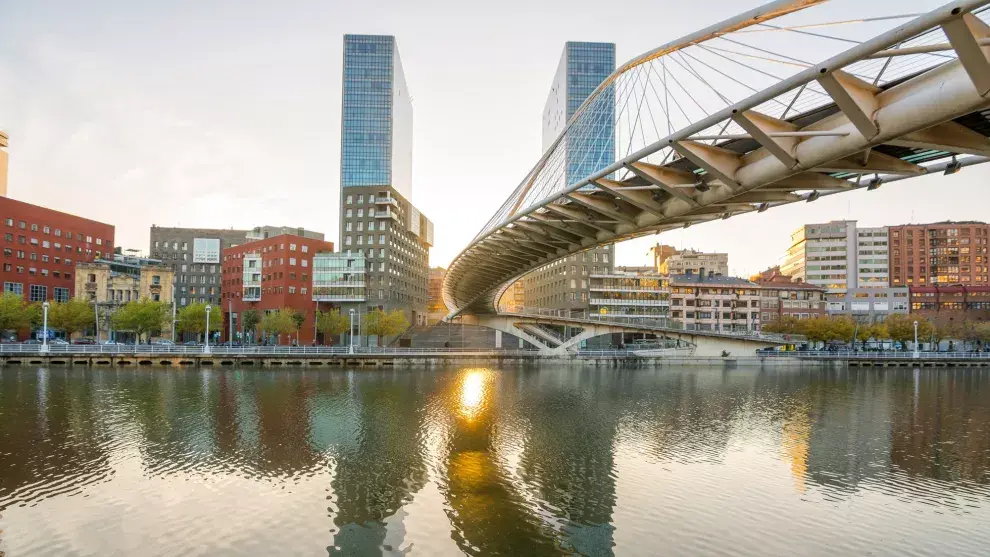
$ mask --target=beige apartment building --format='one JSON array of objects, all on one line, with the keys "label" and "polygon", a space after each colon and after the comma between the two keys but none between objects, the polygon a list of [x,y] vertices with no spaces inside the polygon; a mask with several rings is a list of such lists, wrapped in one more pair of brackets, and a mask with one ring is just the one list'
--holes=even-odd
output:
[{"label": "beige apartment building", "polygon": [[695,275],[706,275],[710,272],[716,275],[728,276],[728,253],[705,253],[688,249],[666,257],[658,266],[658,271],[662,274],[671,276],[691,273]]},{"label": "beige apartment building", "polygon": [[759,285],[744,279],[719,275],[711,271],[706,274],[689,273],[669,276],[670,300],[670,317],[673,322],[681,321],[688,330],[724,332],[754,332],[760,330],[760,307],[761,297]]},{"label": "beige apartment building", "polygon": [[[154,260],[134,260],[138,258],[121,258],[113,262],[101,260],[85,263],[81,262],[76,264],[75,285],[76,298],[101,304],[122,304],[143,299],[163,302],[171,304],[173,300],[173,270],[168,266],[148,262]],[[145,261],[143,265],[137,261]]]}]

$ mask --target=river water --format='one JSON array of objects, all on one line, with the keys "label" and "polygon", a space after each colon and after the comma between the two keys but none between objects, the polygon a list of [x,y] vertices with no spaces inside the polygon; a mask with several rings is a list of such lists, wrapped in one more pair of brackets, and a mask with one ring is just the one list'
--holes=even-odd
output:
[{"label": "river water", "polygon": [[376,371],[85,369],[23,367],[0,369],[0,556],[54,555],[592,555],[990,555],[990,372],[974,370],[764,371],[755,370],[421,369]]}]

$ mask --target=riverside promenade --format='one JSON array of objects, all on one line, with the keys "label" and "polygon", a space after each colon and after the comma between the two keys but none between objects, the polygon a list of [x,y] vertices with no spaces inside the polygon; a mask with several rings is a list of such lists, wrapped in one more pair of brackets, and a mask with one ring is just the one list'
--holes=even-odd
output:
[{"label": "riverside promenade", "polygon": [[990,352],[886,352],[778,352],[758,354],[728,354],[721,357],[698,357],[685,350],[584,350],[561,355],[541,354],[538,350],[470,349],[378,348],[255,346],[242,347],[210,346],[114,345],[0,345],[0,366],[23,365],[100,367],[153,366],[178,367],[395,367],[416,366],[439,367],[452,365],[507,366],[547,366],[580,364],[597,367],[655,367],[678,366],[731,367],[862,367],[990,367]]}]

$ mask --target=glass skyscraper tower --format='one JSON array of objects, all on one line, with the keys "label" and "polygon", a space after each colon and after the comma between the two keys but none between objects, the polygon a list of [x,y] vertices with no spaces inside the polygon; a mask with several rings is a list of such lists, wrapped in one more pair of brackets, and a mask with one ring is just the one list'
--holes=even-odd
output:
[{"label": "glass skyscraper tower", "polygon": [[344,48],[342,113],[341,188],[361,186],[392,186],[407,199],[411,199],[412,134],[413,118],[411,102],[394,36],[344,35]]},{"label": "glass skyscraper tower", "polygon": [[[594,91],[615,69],[615,45],[611,43],[579,42],[567,42],[551,87],[544,110],[542,145],[545,152],[551,146],[580,107]],[[615,98],[613,86],[605,88],[595,101],[589,106],[589,116],[573,126],[565,140],[567,164],[565,181],[568,186],[613,163],[615,159]]]},{"label": "glass skyscraper tower", "polygon": [[[615,69],[615,45],[611,43],[581,42],[566,42],[543,112],[542,133],[543,151],[547,151],[560,135],[582,104]],[[590,295],[590,275],[610,275],[615,267],[611,245],[591,250],[556,261],[530,273],[523,278],[525,307],[569,310],[573,315],[588,312]],[[615,159],[615,101],[614,86],[607,86],[589,106],[590,114],[573,125],[566,138],[562,139],[566,158],[565,172],[560,178],[566,185],[570,185],[613,163]]]}]

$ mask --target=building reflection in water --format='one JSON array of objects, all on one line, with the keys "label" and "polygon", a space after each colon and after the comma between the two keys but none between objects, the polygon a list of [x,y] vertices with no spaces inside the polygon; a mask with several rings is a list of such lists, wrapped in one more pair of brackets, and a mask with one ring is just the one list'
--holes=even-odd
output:
[{"label": "building reflection in water", "polygon": [[[328,499],[317,515],[292,518],[327,534],[320,541],[332,555],[382,555],[408,551],[407,527],[413,500],[431,480],[437,486],[446,520],[442,528],[461,552],[478,555],[612,555],[616,531],[617,451],[643,461],[667,463],[690,480],[693,467],[725,466],[731,447],[756,447],[792,476],[797,495],[837,501],[871,490],[905,500],[935,501],[952,508],[988,504],[990,477],[990,374],[973,370],[793,371],[769,372],[745,371],[490,370],[362,372],[174,371],[9,368],[0,370],[0,507],[6,521],[17,526],[17,509],[58,497],[70,500],[89,489],[131,489],[113,468],[126,458],[134,461],[145,478],[167,481],[236,476],[264,485],[291,487],[307,478],[325,481]],[[4,537],[25,536],[23,528],[7,526]],[[84,522],[85,512],[72,513]]]},{"label": "building reflection in water", "polygon": [[[330,448],[335,472],[331,481],[333,493],[331,513],[334,526],[333,543],[328,549],[330,555],[379,555],[401,549],[383,544],[388,534],[387,519],[398,513],[427,482],[427,474],[422,445],[426,390],[421,373],[410,372],[397,374],[385,381],[368,378],[352,381],[351,393],[357,412],[357,426],[351,438]],[[389,538],[392,543],[401,543],[401,520],[394,520]]]}]

